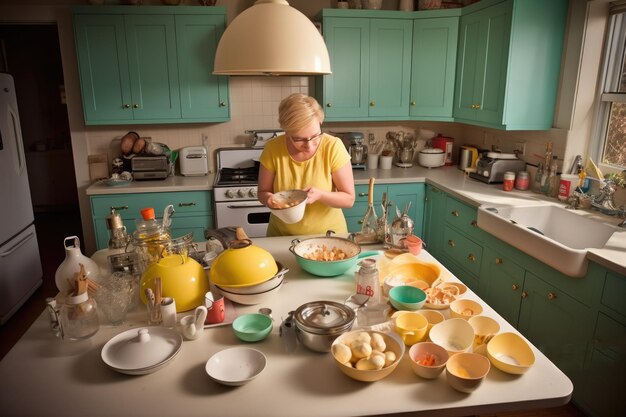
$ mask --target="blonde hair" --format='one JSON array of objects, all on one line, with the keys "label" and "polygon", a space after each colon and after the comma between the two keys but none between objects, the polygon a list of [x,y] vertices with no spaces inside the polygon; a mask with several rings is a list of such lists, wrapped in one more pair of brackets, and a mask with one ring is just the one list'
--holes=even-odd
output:
[{"label": "blonde hair", "polygon": [[324,119],[324,114],[322,109],[318,102],[314,98],[302,93],[294,93],[283,99],[279,106],[279,124],[282,129],[288,132],[294,132],[298,131],[307,125],[313,120],[317,120],[321,126]]}]

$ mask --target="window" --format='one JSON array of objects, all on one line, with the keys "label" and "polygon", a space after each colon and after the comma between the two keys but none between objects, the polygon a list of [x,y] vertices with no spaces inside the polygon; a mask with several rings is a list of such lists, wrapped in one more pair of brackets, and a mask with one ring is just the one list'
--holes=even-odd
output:
[{"label": "window", "polygon": [[610,19],[606,38],[603,86],[600,96],[600,101],[598,119],[598,147],[596,151],[596,157],[604,171],[610,171],[626,169],[626,55],[625,51],[626,43],[626,2],[612,6]]}]

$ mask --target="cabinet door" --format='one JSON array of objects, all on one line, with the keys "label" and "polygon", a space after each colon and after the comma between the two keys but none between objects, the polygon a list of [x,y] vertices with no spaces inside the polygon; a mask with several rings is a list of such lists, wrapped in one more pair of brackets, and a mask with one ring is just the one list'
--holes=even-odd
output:
[{"label": "cabinet door", "polygon": [[229,114],[228,77],[213,75],[214,59],[217,45],[224,30],[224,16],[188,15],[177,15],[176,20],[176,40],[181,98],[181,110],[183,119],[196,119],[204,121],[219,121],[228,120]]},{"label": "cabinet door", "polygon": [[323,76],[323,94],[322,103],[328,120],[340,118],[364,118],[368,116],[369,96],[369,60],[370,24],[369,19],[355,18],[325,18],[324,23],[324,36],[330,57],[332,74]]},{"label": "cabinet door", "polygon": [[85,122],[89,124],[110,120],[132,120],[133,114],[131,107],[131,94],[125,38],[124,19],[121,15],[74,15],[74,25],[81,90]]},{"label": "cabinet door", "polygon": [[413,45],[411,75],[410,116],[434,118],[452,118],[455,72],[459,18],[454,17],[435,19],[421,19],[415,20],[413,28]]},{"label": "cabinet door", "polygon": [[[410,208],[407,213],[414,222],[414,234],[420,238],[423,233],[424,206],[425,190],[425,185],[422,183],[414,183],[410,184],[397,184],[388,186],[388,200],[393,204],[389,207],[395,211],[395,206],[402,211],[410,203]],[[390,222],[395,217],[396,213],[391,212],[390,215]]]},{"label": "cabinet door", "polygon": [[[346,209],[342,209],[347,222],[349,232],[358,232],[362,230],[362,220],[366,212],[368,205],[368,185],[355,185],[355,202],[352,208]],[[387,192],[387,185],[374,185],[374,209],[379,216],[381,212],[380,206],[383,192]]]},{"label": "cabinet door", "polygon": [[481,272],[481,288],[487,287],[480,295],[483,296],[486,302],[513,326],[517,326],[521,301],[521,295],[524,282],[525,270],[492,248],[486,247],[484,250],[484,257]]},{"label": "cabinet door", "polygon": [[460,23],[458,58],[456,72],[456,82],[453,114],[455,118],[473,120],[476,116],[477,97],[475,95],[475,91],[479,90],[482,86],[482,73],[484,70],[484,44],[485,40],[481,38],[482,32],[481,27],[482,23],[481,12],[477,12],[462,17]]},{"label": "cabinet door", "polygon": [[180,97],[176,48],[176,36],[174,16],[162,15],[125,15],[126,38],[131,82],[133,117],[138,120],[151,120],[180,119],[181,115]]},{"label": "cabinet door", "polygon": [[592,336],[591,326],[590,322],[592,315],[589,308],[527,271],[525,277],[523,299],[520,312],[518,330],[548,357],[553,363],[573,380],[575,387],[580,381],[588,342]]},{"label": "cabinet door", "polygon": [[425,243],[427,251],[436,258],[440,259],[442,253],[443,243],[443,235],[444,213],[446,197],[445,193],[439,189],[430,185],[426,185],[425,212],[423,226],[423,239]]},{"label": "cabinet door", "polygon": [[408,117],[410,82],[411,78],[412,22],[408,20],[378,19],[372,19],[370,27],[370,58],[369,65],[370,69],[369,90],[369,117],[386,117],[391,116]]}]

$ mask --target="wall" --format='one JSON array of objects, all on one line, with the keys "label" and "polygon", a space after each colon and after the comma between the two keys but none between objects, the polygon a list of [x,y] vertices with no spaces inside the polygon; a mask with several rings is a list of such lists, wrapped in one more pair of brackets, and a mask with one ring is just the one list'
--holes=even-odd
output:
[{"label": "wall", "polygon": [[[90,185],[87,158],[91,154],[106,153],[111,140],[121,136],[129,130],[136,130],[143,136],[148,136],[175,149],[184,146],[201,144],[203,135],[207,136],[211,152],[220,146],[245,145],[247,137],[243,132],[248,129],[277,128],[277,109],[279,100],[294,91],[314,92],[314,79],[305,77],[266,78],[262,77],[231,77],[231,122],[215,124],[85,127],[83,120],[73,35],[68,5],[87,3],[79,0],[54,1],[50,0],[5,0],[0,9],[0,22],[57,22],[60,41],[76,175],[76,185],[78,189],[86,253],[91,253],[95,247],[88,199],[84,190]],[[383,141],[387,131],[406,130],[418,133],[420,128],[453,137],[458,145],[468,143],[484,147],[499,146],[505,151],[510,150],[513,142],[521,140],[527,142],[526,161],[537,162],[533,155],[543,153],[548,140],[555,143],[555,155],[565,155],[568,144],[568,124],[560,125],[559,129],[529,132],[507,132],[453,123],[425,123],[417,122],[389,123],[371,122],[366,123],[328,123],[323,127],[327,130],[361,130],[367,133],[374,133],[378,141]],[[309,16],[313,16],[322,8],[336,5],[334,0],[315,1],[291,0],[291,5],[302,10]],[[255,0],[218,0],[217,5],[226,5],[230,19],[238,13],[253,4]],[[397,7],[397,1],[386,0],[382,6],[388,10]],[[584,0],[572,0],[578,9],[586,7]],[[571,100],[563,100],[559,106],[572,106]],[[578,73],[577,65],[563,70]],[[570,32],[579,33],[580,27],[570,27]],[[144,4],[161,4],[157,1],[143,1]],[[185,4],[197,4],[190,0],[185,0]],[[588,132],[582,132],[580,136],[589,137]],[[563,78],[578,80],[576,76]],[[210,167],[214,170],[214,159]],[[564,88],[575,88],[569,85]]]}]

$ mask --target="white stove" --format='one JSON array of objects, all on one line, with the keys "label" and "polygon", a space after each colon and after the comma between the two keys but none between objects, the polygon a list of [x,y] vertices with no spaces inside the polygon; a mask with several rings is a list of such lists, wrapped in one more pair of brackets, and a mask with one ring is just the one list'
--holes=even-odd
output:
[{"label": "white stove", "polygon": [[258,201],[257,197],[258,187],[258,160],[264,148],[219,148],[217,152],[217,173],[214,185],[215,218],[216,228],[242,226],[249,237],[262,237],[266,236],[270,213],[269,209]]}]

